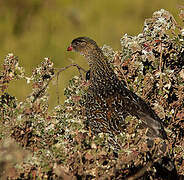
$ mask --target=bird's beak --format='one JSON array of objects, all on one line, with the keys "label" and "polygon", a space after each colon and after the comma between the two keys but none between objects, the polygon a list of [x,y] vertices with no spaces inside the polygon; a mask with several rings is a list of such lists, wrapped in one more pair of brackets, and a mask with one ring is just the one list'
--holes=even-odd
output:
[{"label": "bird's beak", "polygon": [[73,49],[74,48],[70,45],[67,49],[67,51],[72,51]]}]

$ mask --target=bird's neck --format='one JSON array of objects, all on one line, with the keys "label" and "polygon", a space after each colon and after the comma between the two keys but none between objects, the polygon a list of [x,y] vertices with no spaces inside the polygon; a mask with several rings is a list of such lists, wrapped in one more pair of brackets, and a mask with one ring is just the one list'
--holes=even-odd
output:
[{"label": "bird's neck", "polygon": [[117,80],[117,77],[114,72],[110,65],[110,64],[107,59],[104,55],[101,49],[100,48],[95,50],[97,52],[94,52],[94,49],[92,55],[88,56],[88,61],[90,68],[90,79],[92,84],[96,86],[96,85],[98,86],[102,85],[103,86],[113,82],[113,81]]}]

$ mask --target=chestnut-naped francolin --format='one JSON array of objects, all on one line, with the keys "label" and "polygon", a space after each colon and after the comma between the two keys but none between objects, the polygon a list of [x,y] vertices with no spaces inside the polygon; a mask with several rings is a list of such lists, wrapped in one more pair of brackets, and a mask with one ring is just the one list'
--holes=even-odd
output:
[{"label": "chestnut-naped francolin", "polygon": [[118,134],[123,131],[125,119],[128,115],[136,116],[148,130],[148,136],[153,138],[158,137],[163,139],[167,139],[166,133],[164,130],[161,119],[157,115],[145,101],[140,97],[133,92],[128,89],[122,81],[120,81],[114,72],[107,58],[99,47],[95,41],[87,37],[80,37],[73,40],[67,51],[75,51],[80,53],[87,59],[90,69],[88,72],[90,77],[91,84],[89,87],[85,100],[85,110],[87,118],[87,123],[94,134],[102,132],[109,133],[112,135]]}]

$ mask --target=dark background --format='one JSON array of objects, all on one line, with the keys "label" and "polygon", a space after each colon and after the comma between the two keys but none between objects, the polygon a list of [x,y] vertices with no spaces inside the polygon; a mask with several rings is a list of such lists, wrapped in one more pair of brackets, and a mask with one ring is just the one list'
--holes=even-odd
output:
[{"label": "dark background", "polygon": [[[160,10],[162,8],[171,12],[177,21],[178,19],[178,14],[180,10],[180,6],[184,4],[184,0],[113,0],[115,1],[107,0],[0,0],[0,62],[2,63],[5,56],[10,52],[19,57],[20,63],[26,70],[26,75],[30,77],[32,69],[36,67],[46,57],[50,57],[53,61],[55,65],[54,66],[58,68],[66,66],[72,63],[70,59],[72,59],[81,66],[87,69],[87,62],[78,54],[66,51],[67,46],[70,44],[71,40],[79,36],[88,36],[97,41],[99,45],[107,44],[116,50],[120,50],[120,38],[126,33],[130,35],[136,35],[141,33],[145,19],[151,17],[154,11]],[[8,90],[11,94],[17,96],[20,101],[24,99],[31,91],[31,85],[27,85],[24,79],[12,83]],[[77,70],[74,68],[70,68],[61,74],[59,82],[61,102],[64,100],[63,91],[67,85],[69,79],[78,74]],[[52,108],[56,103],[56,86],[52,84],[49,91],[50,95],[50,104]]]}]

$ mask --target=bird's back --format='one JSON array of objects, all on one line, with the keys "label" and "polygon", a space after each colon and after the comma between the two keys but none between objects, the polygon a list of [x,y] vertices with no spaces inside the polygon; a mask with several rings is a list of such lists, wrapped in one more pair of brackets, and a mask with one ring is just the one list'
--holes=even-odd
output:
[{"label": "bird's back", "polygon": [[98,46],[96,42],[91,39],[87,37],[80,37],[73,40],[72,43],[68,49],[69,51],[74,50],[81,53],[87,60],[90,67],[90,78],[91,84],[87,93],[85,106],[86,108],[87,121],[89,125],[94,132],[102,132],[117,133],[121,132],[126,116],[130,114],[137,117],[142,120],[143,125],[148,128],[151,136],[154,137],[160,137],[164,139],[166,138],[166,134],[163,128],[161,120],[159,118],[151,108],[144,100],[131,91],[127,89],[125,85],[118,79],[106,57],[104,55],[102,51]]}]

